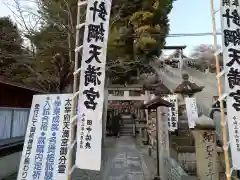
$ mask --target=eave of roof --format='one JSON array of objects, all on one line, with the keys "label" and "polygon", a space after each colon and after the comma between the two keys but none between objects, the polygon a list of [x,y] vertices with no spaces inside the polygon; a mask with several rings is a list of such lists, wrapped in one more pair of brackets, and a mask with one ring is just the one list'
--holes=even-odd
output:
[{"label": "eave of roof", "polygon": [[28,86],[21,83],[13,82],[7,78],[3,76],[0,76],[0,83],[16,87],[29,90],[32,91],[42,93],[46,93],[46,91],[42,90],[43,89]]}]

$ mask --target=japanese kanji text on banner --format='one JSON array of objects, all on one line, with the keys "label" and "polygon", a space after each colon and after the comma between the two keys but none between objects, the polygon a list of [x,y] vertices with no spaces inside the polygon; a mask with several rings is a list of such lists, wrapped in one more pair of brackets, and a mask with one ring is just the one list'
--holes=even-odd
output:
[{"label": "japanese kanji text on banner", "polygon": [[111,4],[111,0],[88,0],[84,37],[83,46],[83,51],[81,67],[81,72],[79,92],[78,115],[77,134],[77,138],[76,167],[83,169],[96,170],[100,170],[101,164],[101,152],[102,130],[102,116],[104,97],[104,89],[105,73],[106,57],[108,34],[109,23]]},{"label": "japanese kanji text on banner", "polygon": [[238,0],[230,0],[226,1],[222,1],[221,6],[221,20],[222,24],[223,56],[224,61],[225,81],[225,93],[230,94],[227,98],[227,116],[229,136],[231,148],[232,162],[234,169],[240,169],[240,163],[239,159],[240,155],[240,79],[239,81],[240,73],[240,42],[239,38],[240,30],[240,8]]},{"label": "japanese kanji text on banner", "polygon": [[66,180],[68,175],[68,163],[67,156],[69,143],[70,127],[70,117],[72,102],[71,101],[72,94],[57,94],[55,95],[35,95],[33,98],[26,134],[24,146],[20,163],[19,169],[18,176],[17,180]]},{"label": "japanese kanji text on banner", "polygon": [[173,104],[174,104],[174,106],[169,108],[168,113],[168,125],[169,131],[173,131],[172,132],[178,129],[178,102],[177,95],[169,95],[166,97],[163,98],[168,101]]},{"label": "japanese kanji text on banner", "polygon": [[186,97],[185,99],[186,109],[188,120],[189,128],[194,128],[196,125],[196,121],[198,118],[198,112],[197,108],[196,99],[195,97]]}]

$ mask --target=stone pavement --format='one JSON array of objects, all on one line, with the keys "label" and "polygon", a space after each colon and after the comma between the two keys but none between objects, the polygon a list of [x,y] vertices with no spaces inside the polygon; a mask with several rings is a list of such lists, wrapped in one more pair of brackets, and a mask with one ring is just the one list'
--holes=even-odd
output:
[{"label": "stone pavement", "polygon": [[[136,145],[135,139],[128,136],[124,136],[117,139],[114,137],[107,137],[104,147],[103,146],[102,167],[101,172],[76,169],[72,175],[72,180],[148,180],[148,174],[145,162],[143,157],[140,152],[138,147]],[[16,180],[16,175],[10,177],[5,180]]]},{"label": "stone pavement", "polygon": [[145,174],[144,170],[146,165],[141,156],[140,152],[137,148],[134,140],[132,137],[124,136],[118,139],[116,143],[115,150],[115,154],[107,163],[104,169],[103,175],[101,179],[104,180],[144,180],[145,178]]}]

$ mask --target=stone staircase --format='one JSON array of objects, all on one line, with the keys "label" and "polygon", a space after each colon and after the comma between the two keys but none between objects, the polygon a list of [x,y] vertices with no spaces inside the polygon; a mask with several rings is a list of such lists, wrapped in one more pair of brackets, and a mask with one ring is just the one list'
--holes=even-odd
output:
[{"label": "stone staircase", "polygon": [[133,127],[134,125],[132,117],[130,114],[126,114],[128,115],[122,115],[121,117],[122,119],[122,123],[120,129],[120,135],[123,136],[131,136],[135,135],[133,133]]}]

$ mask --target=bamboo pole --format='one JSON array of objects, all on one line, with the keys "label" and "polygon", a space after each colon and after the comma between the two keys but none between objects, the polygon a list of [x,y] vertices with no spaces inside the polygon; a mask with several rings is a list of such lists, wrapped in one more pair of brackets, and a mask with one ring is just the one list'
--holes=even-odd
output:
[{"label": "bamboo pole", "polygon": [[[228,149],[228,139],[226,123],[225,118],[223,102],[220,98],[222,97],[223,93],[222,86],[221,77],[218,77],[217,79],[218,91],[220,105],[220,121],[222,134],[223,142],[223,146],[225,161],[226,176],[227,180],[231,180],[231,172],[229,156]],[[215,15],[214,4],[213,0],[210,0],[211,8],[212,20],[212,24],[214,43],[214,52],[216,53],[217,51],[217,37],[216,28]],[[215,53],[216,67],[216,71],[218,75],[220,72],[219,58],[217,54],[216,55]],[[223,1],[221,0],[220,0],[221,2]]]},{"label": "bamboo pole", "polygon": [[[74,141],[75,131],[75,126],[76,126],[74,121],[77,120],[73,118],[77,115],[76,108],[77,110],[77,104],[78,96],[74,95],[78,92],[77,87],[78,73],[74,73],[78,70],[79,63],[78,62],[79,53],[76,49],[79,47],[79,41],[80,29],[78,28],[76,28],[76,32],[75,47],[76,48],[75,50],[74,67],[73,80],[73,95],[71,113],[71,118],[70,127],[71,131],[70,136],[70,147]],[[68,172],[71,172],[71,170],[73,166],[73,161],[72,157],[73,153],[73,148],[71,147],[69,148],[68,149]],[[79,3],[81,1],[79,0],[78,0],[77,5],[78,5],[77,14],[77,24],[78,26],[80,22],[80,18],[81,14],[80,11],[81,7]],[[68,180],[71,180],[71,173],[69,173],[68,176]]]}]

